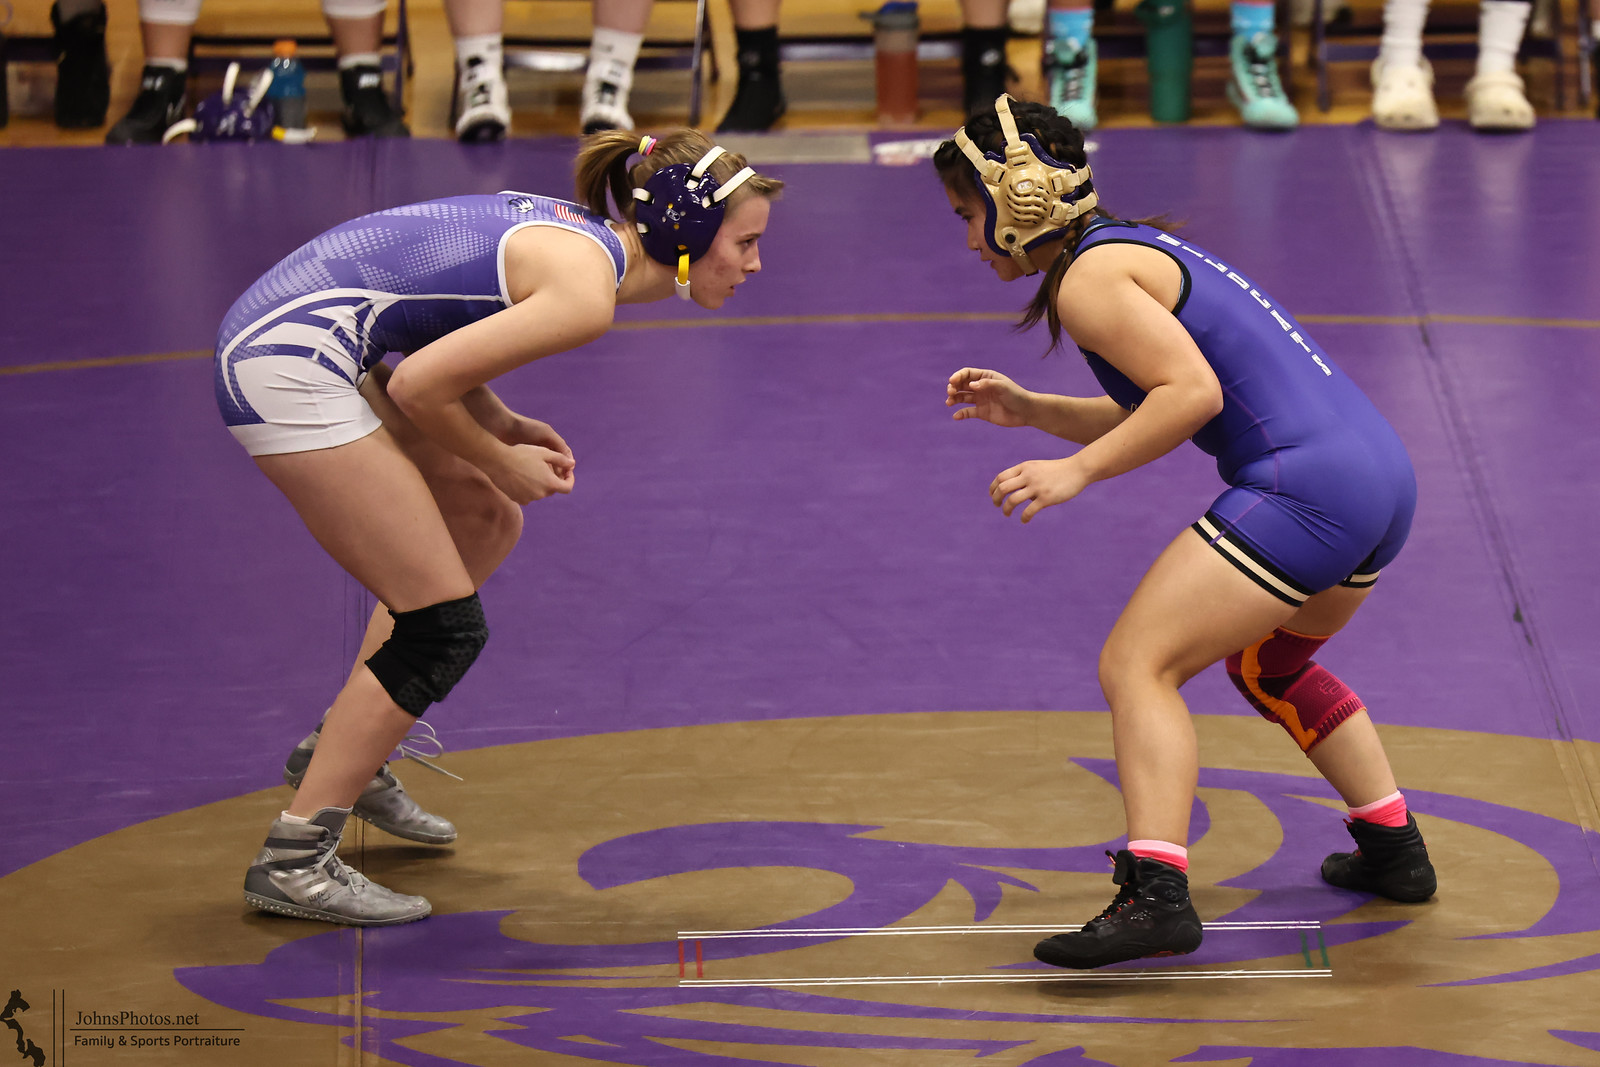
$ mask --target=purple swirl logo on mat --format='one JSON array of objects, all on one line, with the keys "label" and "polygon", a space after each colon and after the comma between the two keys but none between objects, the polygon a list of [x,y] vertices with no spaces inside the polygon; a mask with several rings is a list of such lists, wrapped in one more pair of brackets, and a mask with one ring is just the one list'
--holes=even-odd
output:
[{"label": "purple swirl logo on mat", "polygon": [[[387,1060],[416,1067],[475,1063],[471,1051],[439,1052],[471,1037],[598,1062],[645,1067],[774,1065],[797,1062],[798,1050],[903,1050],[907,1053],[949,1051],[984,1057],[1011,1051],[1005,1062],[1047,1067],[1103,1063],[1085,1051],[1086,1027],[1214,1023],[1218,1020],[1099,1013],[1129,999],[1096,994],[1061,1000],[1061,1011],[1013,1012],[951,1009],[948,989],[937,1005],[916,1003],[918,986],[898,986],[893,999],[851,999],[849,984],[822,993],[771,987],[718,988],[643,983],[637,972],[677,961],[677,940],[630,944],[550,944],[507,937],[501,930],[507,911],[438,915],[421,923],[366,932],[362,961],[372,989],[362,1000],[363,1045]],[[973,924],[993,916],[1005,891],[1038,892],[1030,882],[1004,871],[1107,873],[1105,845],[1030,849],[967,847],[867,838],[876,826],[801,822],[735,822],[674,826],[607,840],[582,854],[578,874],[597,891],[688,873],[731,868],[804,868],[840,874],[853,887],[846,898],[817,912],[760,928],[776,936],[703,941],[705,967],[758,956],[780,958],[798,943],[775,935],[798,929],[879,929],[902,923],[954,885],[971,897]],[[1413,811],[1501,834],[1538,855],[1560,883],[1555,902],[1520,930],[1482,935],[1485,968],[1495,964],[1493,942],[1600,932],[1600,911],[1576,889],[1592,876],[1592,845],[1580,827],[1528,811],[1445,794],[1414,791],[1407,794]],[[356,1019],[290,1005],[340,995],[337,961],[350,947],[333,931],[282,945],[259,964],[179,969],[178,982],[217,1004],[256,1015],[326,1025],[355,1026]],[[1326,834],[1288,833],[1267,861],[1221,886],[1258,891],[1247,903],[1213,919],[1232,923],[1319,920],[1330,948],[1392,934],[1415,920],[1341,921],[1369,898],[1322,884],[1316,873],[1330,842]],[[1306,796],[1307,778],[1269,773],[1203,768],[1200,787],[1248,793],[1286,827],[1328,824],[1329,809]],[[1352,1051],[1206,1046],[1170,1062],[1197,1063],[1249,1059],[1253,1067],[1343,1067]],[[1229,930],[1181,961],[1186,969],[1284,956],[1283,932]],[[1600,969],[1600,953],[1429,986],[1434,989],[1521,983]],[[1457,1067],[1512,1062],[1415,1047],[1361,1048],[1362,1063]],[[1600,1034],[1546,1031],[1567,1048],[1600,1050]],[[1285,1019],[1304,1016],[1306,987],[1297,984],[1281,999]],[[994,966],[996,975],[1050,970],[1029,960],[1009,960]],[[1038,1033],[1037,1024],[1053,1024],[1054,1040],[995,1038],[996,1032]],[[1079,759],[1076,763],[1114,782],[1112,761]],[[475,1012],[490,1023],[469,1035],[460,1015]],[[1209,827],[1204,804],[1196,805],[1195,839]],[[763,1058],[762,1047],[786,1050],[783,1057]],[[1352,1037],[1384,1040],[1379,1029]]]}]

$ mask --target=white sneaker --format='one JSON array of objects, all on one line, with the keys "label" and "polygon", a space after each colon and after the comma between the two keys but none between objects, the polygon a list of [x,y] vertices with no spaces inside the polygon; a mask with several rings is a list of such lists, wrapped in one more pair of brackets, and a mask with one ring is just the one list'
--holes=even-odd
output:
[{"label": "white sneaker", "polygon": [[1373,63],[1371,75],[1374,92],[1372,110],[1375,123],[1384,129],[1410,131],[1435,129],[1439,124],[1439,117],[1432,90],[1433,76],[1430,63],[1423,59],[1415,66],[1399,64],[1384,64],[1381,58]]},{"label": "white sneaker", "polygon": [[1482,131],[1523,131],[1531,129],[1535,124],[1535,113],[1525,95],[1523,79],[1512,71],[1476,75],[1465,88],[1469,122],[1474,129]]},{"label": "white sneaker", "polygon": [[460,71],[457,96],[458,117],[455,124],[455,132],[458,140],[464,143],[497,141],[504,138],[511,122],[508,91],[502,72],[491,68],[488,64],[475,62]]},{"label": "white sneaker", "polygon": [[614,129],[628,131],[634,130],[634,122],[628,110],[629,89],[597,78],[586,79],[583,90],[580,117],[581,132],[585,134]]}]

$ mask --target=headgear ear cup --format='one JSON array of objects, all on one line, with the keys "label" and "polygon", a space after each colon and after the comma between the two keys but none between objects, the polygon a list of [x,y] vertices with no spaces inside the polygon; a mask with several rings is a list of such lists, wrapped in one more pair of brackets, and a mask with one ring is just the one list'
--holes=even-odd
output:
[{"label": "headgear ear cup", "polygon": [[978,188],[986,204],[986,241],[995,252],[1011,256],[1026,275],[1038,273],[1028,254],[1032,248],[1061,234],[1067,223],[1097,206],[1090,170],[1060,163],[1045,151],[1034,134],[1020,134],[1010,110],[1010,97],[1003,95],[996,100],[995,109],[1005,141],[1004,155],[981,152],[966,133],[965,127],[957,131],[953,140],[975,168]]},{"label": "headgear ear cup", "polygon": [[721,184],[707,171],[726,150],[715,145],[692,166],[677,163],[659,169],[634,191],[636,224],[645,252],[654,259],[677,269],[675,288],[681,298],[689,299],[688,267],[709,250],[724,216],[727,198],[742,184],[756,175],[747,165]]}]

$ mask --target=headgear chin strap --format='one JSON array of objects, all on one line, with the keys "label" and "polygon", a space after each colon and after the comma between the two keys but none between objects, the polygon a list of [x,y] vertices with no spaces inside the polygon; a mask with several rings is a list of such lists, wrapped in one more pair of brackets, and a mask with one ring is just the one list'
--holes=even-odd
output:
[{"label": "headgear chin strap", "polygon": [[976,169],[979,189],[987,205],[986,240],[992,249],[1013,258],[1025,274],[1032,275],[1039,271],[1028,256],[1031,249],[1061,234],[1067,223],[1097,206],[1089,167],[1077,168],[1051,158],[1033,133],[1020,135],[1009,107],[1010,98],[1004,94],[996,100],[995,108],[1005,140],[1004,155],[981,152],[962,128],[954,134],[954,141]]},{"label": "headgear chin strap", "polygon": [[689,264],[707,253],[724,216],[726,199],[756,172],[747,165],[722,184],[706,172],[726,151],[715,145],[691,167],[686,164],[671,164],[653,173],[640,188],[634,188],[636,226],[646,253],[659,262],[677,266],[675,288],[681,299],[690,299]]}]

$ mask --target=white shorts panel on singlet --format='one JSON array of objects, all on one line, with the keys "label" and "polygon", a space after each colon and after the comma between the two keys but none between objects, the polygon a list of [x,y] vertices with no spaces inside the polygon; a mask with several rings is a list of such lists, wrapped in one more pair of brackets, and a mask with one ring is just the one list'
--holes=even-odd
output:
[{"label": "white shorts panel on singlet", "polygon": [[253,457],[330,448],[363,438],[381,427],[381,421],[353,383],[314,360],[298,355],[263,355],[240,361],[234,369],[240,395],[267,421],[228,427],[235,437]]}]

